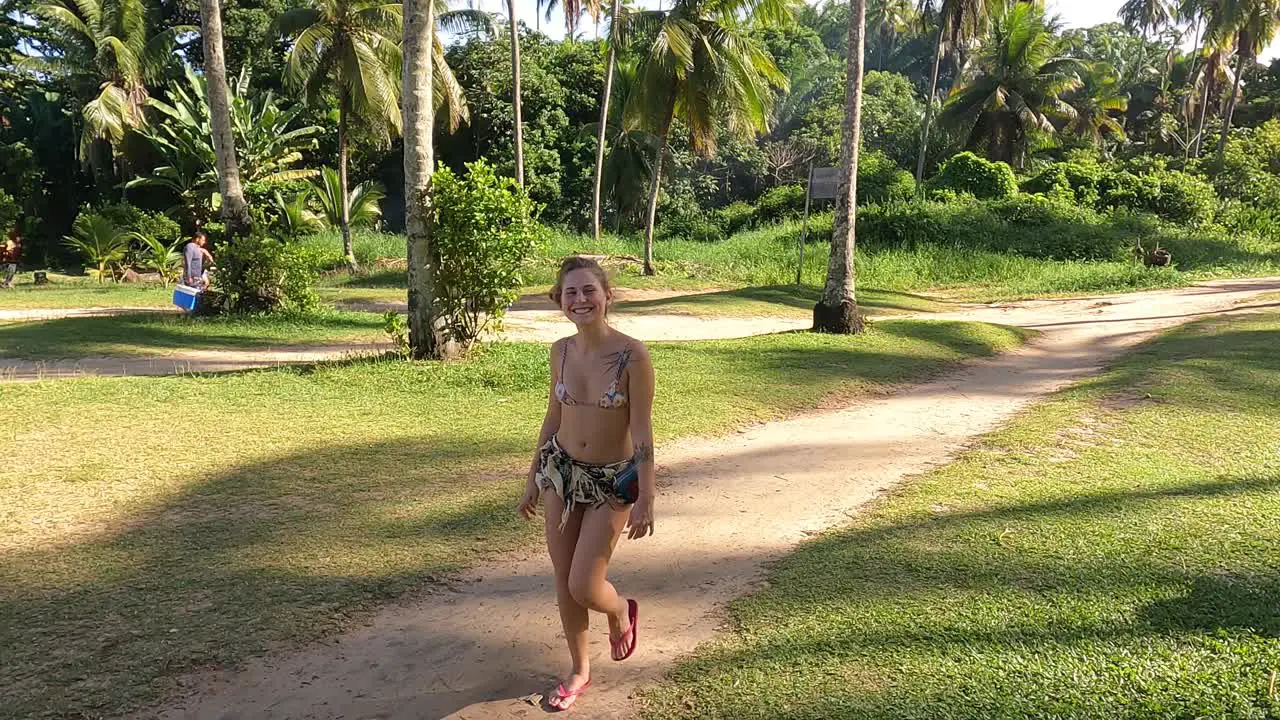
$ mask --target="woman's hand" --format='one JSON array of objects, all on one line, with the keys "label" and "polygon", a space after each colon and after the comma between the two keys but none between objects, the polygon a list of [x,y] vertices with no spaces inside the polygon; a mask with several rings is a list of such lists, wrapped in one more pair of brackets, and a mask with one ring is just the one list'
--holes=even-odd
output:
[{"label": "woman's hand", "polygon": [[540,495],[540,490],[536,483],[531,481],[527,483],[524,495],[517,507],[518,513],[526,520],[530,520],[537,516],[537,508]]},{"label": "woman's hand", "polygon": [[629,539],[637,539],[652,535],[654,531],[654,517],[652,496],[642,496],[632,507],[628,521]]}]

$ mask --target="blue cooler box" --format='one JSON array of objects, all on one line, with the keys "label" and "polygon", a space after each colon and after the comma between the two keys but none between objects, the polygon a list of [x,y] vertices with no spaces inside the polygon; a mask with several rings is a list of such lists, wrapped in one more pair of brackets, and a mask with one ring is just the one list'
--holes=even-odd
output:
[{"label": "blue cooler box", "polygon": [[176,306],[188,312],[194,311],[200,291],[191,287],[179,284],[175,286],[172,302]]}]

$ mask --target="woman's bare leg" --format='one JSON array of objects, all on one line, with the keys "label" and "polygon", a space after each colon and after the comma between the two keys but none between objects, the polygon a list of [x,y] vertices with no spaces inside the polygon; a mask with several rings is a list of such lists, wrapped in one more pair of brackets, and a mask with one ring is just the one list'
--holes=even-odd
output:
[{"label": "woman's bare leg", "polygon": [[579,606],[607,614],[611,637],[616,638],[624,633],[629,623],[627,604],[607,579],[608,565],[613,551],[626,525],[630,508],[617,509],[604,505],[586,509],[580,525],[568,580],[568,591]]},{"label": "woman's bare leg", "polygon": [[578,603],[569,589],[569,579],[584,514],[581,508],[573,510],[562,532],[559,526],[564,506],[563,501],[554,491],[544,492],[545,502],[544,512],[546,539],[554,570],[557,598],[562,624],[572,660],[572,675],[564,681],[565,690],[571,692],[585,684],[590,676],[587,633],[589,626],[589,617],[587,608]]}]

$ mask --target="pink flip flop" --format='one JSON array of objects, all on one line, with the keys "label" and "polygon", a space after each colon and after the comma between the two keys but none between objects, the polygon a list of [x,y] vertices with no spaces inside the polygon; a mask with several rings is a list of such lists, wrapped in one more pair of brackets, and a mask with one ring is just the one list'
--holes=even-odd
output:
[{"label": "pink flip flop", "polygon": [[628,598],[628,613],[630,625],[617,640],[610,638],[612,660],[619,661],[628,659],[634,652],[638,645],[638,605],[636,601]]},{"label": "pink flip flop", "polygon": [[571,709],[578,698],[592,684],[589,678],[587,682],[573,692],[566,691],[563,683],[559,684],[554,694],[546,700],[552,708],[562,712]]}]

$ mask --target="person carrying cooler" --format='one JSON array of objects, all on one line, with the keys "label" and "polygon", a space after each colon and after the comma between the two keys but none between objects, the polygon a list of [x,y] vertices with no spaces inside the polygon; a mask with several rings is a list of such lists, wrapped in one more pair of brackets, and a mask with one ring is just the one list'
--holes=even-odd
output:
[{"label": "person carrying cooler", "polygon": [[202,231],[197,231],[190,242],[185,247],[183,253],[183,265],[182,284],[204,292],[209,286],[209,282],[206,264],[212,266],[214,259],[212,255],[206,248],[208,242],[206,233]]}]

